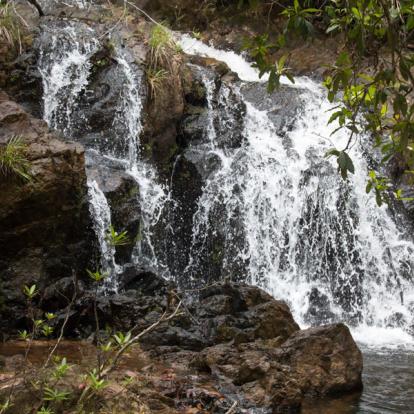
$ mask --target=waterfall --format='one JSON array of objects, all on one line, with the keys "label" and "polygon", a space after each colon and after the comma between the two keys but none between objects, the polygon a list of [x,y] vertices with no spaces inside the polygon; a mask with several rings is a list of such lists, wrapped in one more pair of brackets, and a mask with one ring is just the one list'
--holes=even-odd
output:
[{"label": "waterfall", "polygon": [[95,180],[88,179],[88,192],[90,201],[89,206],[90,212],[93,219],[94,230],[97,236],[101,253],[100,262],[102,271],[108,272],[108,274],[104,281],[104,291],[113,292],[118,290],[118,282],[116,275],[121,271],[115,261],[115,248],[107,241],[107,232],[111,225],[111,217],[110,208],[107,200],[104,194]]},{"label": "waterfall", "polygon": [[[48,26],[44,26],[43,40],[41,44],[38,68],[42,76],[43,90],[43,117],[50,127],[61,131],[69,138],[74,138],[76,123],[78,119],[77,112],[80,96],[87,88],[92,66],[90,60],[93,54],[98,50],[99,44],[96,40],[95,32],[86,25],[78,22],[55,22]],[[109,274],[104,287],[105,291],[117,291],[117,280],[116,275],[120,270],[115,261],[115,250],[106,239],[106,235],[111,224],[111,213],[107,199],[96,181],[88,177],[89,208],[93,222],[93,226],[98,240],[101,256],[99,271]],[[89,158],[88,152],[85,157]]]},{"label": "waterfall", "polygon": [[[138,195],[142,213],[140,236],[136,243],[132,260],[137,264],[166,275],[167,266],[162,264],[155,252],[153,231],[160,218],[165,204],[169,198],[169,193],[165,185],[158,182],[158,177],[154,167],[141,156],[139,149],[139,141],[142,130],[141,118],[143,89],[142,74],[134,65],[127,51],[118,46],[113,54],[117,63],[115,71],[120,86],[116,96],[117,102],[111,130],[102,130],[99,135],[99,144],[92,143],[92,149],[86,150],[89,201],[91,214],[101,253],[101,271],[110,274],[105,285],[105,292],[117,292],[118,276],[122,271],[122,267],[117,264],[115,259],[116,249],[107,242],[106,237],[111,224],[111,206],[96,179],[96,172],[89,171],[102,162],[107,163],[128,174],[137,182],[139,190]],[[38,66],[43,82],[44,118],[50,127],[62,131],[67,138],[78,139],[88,132],[89,125],[87,97],[92,67],[91,58],[98,51],[100,46],[93,29],[79,22],[57,21],[45,26],[41,46]],[[79,7],[87,2],[77,2]],[[119,232],[124,229],[114,229]]]},{"label": "waterfall", "polygon": [[[187,53],[202,54],[224,61],[239,75],[240,83],[217,82],[211,70],[197,68],[206,91],[207,111],[203,139],[192,141],[181,156],[194,165],[202,179],[201,195],[196,200],[189,243],[183,261],[174,241],[174,217],[185,205],[174,211],[177,201],[173,198],[174,172],[169,183],[161,182],[155,167],[140,153],[144,88],[142,71],[134,63],[127,49],[117,45],[113,55],[116,64],[111,65],[112,79],[116,79],[115,110],[110,128],[94,131],[93,139],[86,140],[88,187],[91,214],[101,253],[101,270],[111,273],[104,290],[116,293],[122,267],[115,262],[116,249],[107,242],[106,234],[111,223],[111,207],[100,181],[99,163],[109,163],[108,171],[121,171],[134,179],[139,189],[137,196],[141,212],[140,230],[132,254],[132,263],[166,276],[196,284],[208,282],[216,277],[246,280],[263,287],[275,296],[288,302],[296,318],[303,326],[344,320],[354,326],[359,339],[366,340],[372,331],[408,341],[414,303],[414,291],[412,279],[414,242],[401,225],[406,219],[384,206],[378,209],[372,196],[365,193],[366,175],[369,163],[363,156],[363,146],[358,143],[351,150],[357,173],[344,182],[337,173],[335,161],[323,156],[330,147],[344,148],[349,136],[343,131],[330,138],[335,125],[327,125],[330,106],[320,85],[308,78],[297,78],[295,86],[283,81],[282,89],[269,97],[265,92],[264,81],[242,56],[213,48],[184,36],[180,42]],[[57,21],[45,26],[39,59],[39,69],[43,79],[44,97],[44,118],[52,128],[59,129],[70,139],[82,139],[89,134],[92,100],[88,99],[92,69],[92,58],[100,46],[92,29],[79,22]],[[178,267],[174,267],[174,256],[180,256]]]},{"label": "waterfall", "polygon": [[38,67],[42,76],[43,90],[43,117],[50,127],[64,132],[68,137],[72,137],[73,127],[73,116],[80,93],[86,88],[91,68],[90,58],[96,51],[99,45],[95,38],[95,32],[87,26],[80,23],[68,22],[64,24],[56,22],[49,26],[43,26],[43,35],[44,40],[41,45]]},{"label": "waterfall", "polygon": [[[118,130],[123,131],[128,150],[125,156],[128,160],[127,172],[135,179],[139,187],[139,198],[142,212],[140,233],[140,237],[136,244],[133,260],[136,264],[150,269],[166,276],[168,272],[167,267],[157,256],[155,249],[154,228],[160,220],[165,206],[169,199],[169,192],[167,187],[159,182],[157,173],[154,167],[143,158],[139,150],[139,139],[142,132],[141,116],[142,112],[142,93],[141,89],[142,79],[137,77],[137,72],[128,61],[127,57],[120,52],[116,58],[125,79],[116,119],[114,123]],[[119,128],[120,124],[124,127]]]},{"label": "waterfall", "polygon": [[[404,222],[404,217],[394,217],[386,206],[378,208],[372,195],[365,192],[368,165],[360,144],[354,145],[351,152],[357,173],[344,182],[337,172],[335,160],[327,159],[323,156],[330,147],[345,148],[349,136],[344,130],[330,137],[336,125],[327,125],[331,107],[321,86],[308,78],[298,78],[295,85],[281,87],[282,125],[275,121],[274,108],[266,109],[260,100],[254,99],[255,91],[263,87],[256,71],[241,57],[232,52],[221,51],[185,36],[179,41],[186,52],[215,58],[225,62],[242,79],[238,87],[246,105],[244,132],[245,141],[239,148],[227,150],[221,159],[220,166],[207,177],[193,226],[197,240],[220,210],[220,223],[226,236],[234,234],[236,221],[239,240],[238,252],[232,249],[232,256],[245,263],[249,281],[265,288],[275,296],[288,302],[297,320],[303,325],[316,324],[344,320],[354,326],[358,339],[370,341],[370,332],[385,333],[393,342],[397,336],[403,341],[413,341],[406,332],[411,329],[414,302],[413,269],[414,242],[396,222]],[[200,256],[204,254],[203,244],[194,245],[187,270],[191,272]],[[225,259],[222,263],[222,275],[235,272]],[[298,107],[295,113],[289,113],[287,107],[294,98]],[[209,131],[213,148],[218,133]],[[278,106],[278,92],[275,92],[273,105]],[[208,92],[209,108],[214,104]],[[283,93],[287,94],[286,102],[282,100]],[[209,92],[209,83],[204,83]]]}]

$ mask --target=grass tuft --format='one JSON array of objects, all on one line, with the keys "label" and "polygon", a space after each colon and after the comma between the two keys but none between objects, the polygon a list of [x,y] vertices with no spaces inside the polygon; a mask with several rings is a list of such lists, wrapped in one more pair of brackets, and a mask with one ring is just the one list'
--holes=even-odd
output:
[{"label": "grass tuft", "polygon": [[158,69],[158,70],[150,68],[147,71],[147,78],[150,90],[151,98],[156,99],[160,91],[161,90],[165,80],[167,79],[169,74],[166,70],[162,69]]},{"label": "grass tuft", "polygon": [[169,67],[172,59],[173,59],[176,53],[176,43],[173,38],[170,30],[164,26],[158,24],[153,26],[150,37],[149,41],[150,51],[150,67],[152,70],[156,70],[161,67]]},{"label": "grass tuft", "polygon": [[26,156],[27,152],[27,145],[23,143],[20,136],[14,136],[2,147],[0,147],[0,176],[7,178],[17,177],[25,181],[30,181],[32,178],[30,171],[30,163]]},{"label": "grass tuft", "polygon": [[22,47],[22,33],[21,29],[22,25],[18,18],[18,17],[12,8],[11,3],[0,3],[0,43],[4,43],[14,48],[19,50],[21,53]]}]

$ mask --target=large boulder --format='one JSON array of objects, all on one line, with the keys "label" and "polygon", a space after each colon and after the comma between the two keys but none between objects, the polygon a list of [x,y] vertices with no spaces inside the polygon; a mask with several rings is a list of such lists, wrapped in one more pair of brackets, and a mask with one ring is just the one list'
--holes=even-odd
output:
[{"label": "large boulder", "polygon": [[27,157],[30,164],[31,179],[27,181],[15,177],[0,175],[0,190],[2,197],[0,208],[0,292],[4,303],[0,310],[2,314],[0,325],[14,326],[19,324],[24,313],[24,300],[21,290],[23,285],[35,283],[42,288],[62,278],[71,277],[85,268],[93,252],[93,241],[88,210],[84,152],[80,145],[63,141],[58,135],[50,132],[45,122],[34,118],[24,111],[22,107],[10,100],[6,94],[0,92],[0,146],[5,146],[10,138],[17,137],[27,146]]},{"label": "large boulder", "polygon": [[280,348],[277,352],[277,360],[289,364],[295,373],[295,377],[303,393],[311,395],[333,395],[338,393],[360,389],[362,387],[361,374],[363,364],[362,355],[351,335],[349,330],[344,324],[338,323],[304,330],[294,333]]},{"label": "large boulder", "polygon": [[261,339],[238,345],[233,342],[216,345],[205,349],[193,357],[190,365],[199,371],[212,373],[219,376],[225,384],[230,383],[235,386],[243,396],[256,405],[270,408],[272,413],[287,412],[299,412],[302,402],[306,398],[324,397],[361,390],[362,356],[347,327],[343,323],[294,332],[286,342],[279,338],[271,340]]}]

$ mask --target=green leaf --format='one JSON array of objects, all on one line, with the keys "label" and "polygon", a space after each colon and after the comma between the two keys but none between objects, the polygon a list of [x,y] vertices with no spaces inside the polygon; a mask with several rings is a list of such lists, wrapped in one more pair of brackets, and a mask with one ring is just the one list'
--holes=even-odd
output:
[{"label": "green leaf", "polygon": [[332,114],[329,120],[328,119],[328,124],[330,124],[336,120],[337,118],[341,116],[342,112],[342,110],[338,111]]},{"label": "green leaf", "polygon": [[362,15],[359,9],[355,7],[352,7],[351,10],[356,19],[360,20],[362,19]]},{"label": "green leaf", "polygon": [[375,193],[376,201],[377,205],[380,207],[382,206],[383,202],[382,197],[380,191],[376,189]]},{"label": "green leaf", "polygon": [[414,15],[410,15],[407,20],[406,26],[406,30],[409,31],[413,30],[414,28]]},{"label": "green leaf", "polygon": [[325,157],[328,158],[332,156],[334,156],[338,157],[340,155],[340,151],[336,149],[332,149],[328,150],[325,154]]},{"label": "green leaf", "polygon": [[340,151],[339,155],[337,159],[338,167],[340,171],[341,175],[343,179],[347,178],[348,171],[349,172],[353,174],[355,173],[354,163],[353,165],[352,159],[349,156],[345,151]]}]

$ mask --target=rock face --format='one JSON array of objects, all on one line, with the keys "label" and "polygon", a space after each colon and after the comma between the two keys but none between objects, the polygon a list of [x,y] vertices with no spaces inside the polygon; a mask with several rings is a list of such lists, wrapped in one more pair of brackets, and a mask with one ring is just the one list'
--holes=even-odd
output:
[{"label": "rock face", "polygon": [[[240,399],[240,409],[265,408],[271,413],[298,412],[304,398],[336,395],[361,390],[362,356],[347,327],[342,324],[327,325],[322,327],[300,330],[285,303],[274,299],[259,288],[246,285],[217,284],[200,291],[197,296],[186,300],[183,313],[171,322],[160,326],[142,338],[142,347],[150,353],[155,360],[171,366],[174,371],[181,373],[175,382],[182,384],[181,378],[203,376],[204,382],[217,391],[217,399],[222,395],[238,395]],[[110,324],[113,329],[126,331],[135,327],[137,332],[157,321],[168,307],[172,310],[177,301],[171,303],[171,293],[176,291],[174,285],[154,275],[130,268],[122,278],[125,282],[122,293],[117,296],[97,299],[101,322]],[[77,304],[77,311],[70,320],[69,326],[83,336],[94,331],[92,300],[84,299]]]},{"label": "rock face", "polygon": [[93,240],[89,232],[89,215],[86,200],[86,181],[83,148],[76,144],[64,142],[55,134],[50,133],[46,123],[30,116],[18,105],[9,99],[6,94],[0,92],[0,145],[5,145],[10,138],[17,136],[27,145],[27,153],[33,178],[28,183],[17,179],[0,177],[0,191],[2,195],[0,207],[0,295],[1,310],[0,327],[19,325],[22,321],[24,300],[21,290],[23,285],[36,283],[40,288],[53,283],[64,277],[71,277],[72,273],[84,268],[93,251]]}]

